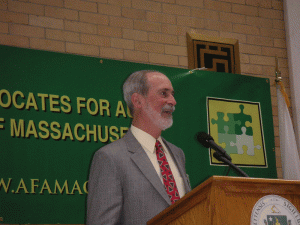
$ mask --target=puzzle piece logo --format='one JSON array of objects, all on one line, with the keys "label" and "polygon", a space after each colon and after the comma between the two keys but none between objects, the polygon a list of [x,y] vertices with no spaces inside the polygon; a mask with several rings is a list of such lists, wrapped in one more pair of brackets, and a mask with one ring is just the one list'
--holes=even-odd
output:
[{"label": "puzzle piece logo", "polygon": [[[216,143],[223,147],[226,152],[230,155],[234,164],[246,166],[253,166],[266,167],[267,165],[266,154],[264,146],[261,118],[260,107],[259,103],[224,99],[210,98],[207,98],[208,104],[208,117],[209,133],[214,139]],[[216,160],[210,153],[211,160],[211,164],[224,164]]]}]

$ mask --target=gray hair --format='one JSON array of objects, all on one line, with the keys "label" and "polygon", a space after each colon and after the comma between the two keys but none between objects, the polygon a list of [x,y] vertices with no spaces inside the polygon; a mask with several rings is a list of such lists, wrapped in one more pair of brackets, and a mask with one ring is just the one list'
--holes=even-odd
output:
[{"label": "gray hair", "polygon": [[137,71],[133,73],[128,77],[123,85],[123,93],[124,99],[129,109],[131,114],[133,115],[134,111],[134,109],[133,105],[131,101],[131,96],[135,93],[142,94],[140,95],[147,96],[149,88],[149,87],[146,74],[153,72],[157,72],[159,71],[151,70],[140,70],[142,71]]}]

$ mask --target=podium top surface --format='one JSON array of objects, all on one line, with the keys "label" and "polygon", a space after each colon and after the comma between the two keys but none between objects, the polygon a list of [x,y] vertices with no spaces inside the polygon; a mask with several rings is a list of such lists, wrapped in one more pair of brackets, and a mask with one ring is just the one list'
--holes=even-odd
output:
[{"label": "podium top surface", "polygon": [[213,176],[209,178],[204,182],[201,184],[208,182],[227,181],[245,183],[256,183],[273,184],[293,184],[300,185],[300,180],[291,180],[277,179],[259,178],[243,177],[239,177],[221,176]]},{"label": "podium top surface", "polygon": [[242,192],[253,193],[276,194],[293,194],[300,195],[300,181],[298,180],[269,179],[263,178],[236,177],[212,176],[201,184],[195,188],[185,196],[182,198],[187,198],[191,196],[200,191],[203,191],[206,187],[217,186],[229,192]]}]

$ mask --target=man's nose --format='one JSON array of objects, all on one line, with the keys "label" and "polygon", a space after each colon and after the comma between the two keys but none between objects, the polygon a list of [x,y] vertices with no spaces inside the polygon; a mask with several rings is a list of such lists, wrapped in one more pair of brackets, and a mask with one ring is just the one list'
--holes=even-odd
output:
[{"label": "man's nose", "polygon": [[174,106],[177,104],[177,103],[174,96],[172,95],[170,95],[168,99],[168,104],[170,104]]}]

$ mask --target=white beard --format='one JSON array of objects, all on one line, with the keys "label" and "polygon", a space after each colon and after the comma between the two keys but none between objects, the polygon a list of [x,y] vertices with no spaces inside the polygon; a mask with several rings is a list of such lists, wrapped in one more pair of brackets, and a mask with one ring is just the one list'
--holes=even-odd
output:
[{"label": "white beard", "polygon": [[174,106],[165,105],[162,109],[161,113],[157,112],[153,110],[153,109],[148,103],[145,111],[149,118],[150,118],[151,122],[153,122],[156,126],[162,130],[163,130],[167,129],[171,127],[173,123],[172,115],[171,114],[168,118],[162,117],[162,115],[160,114],[166,109],[170,109],[170,107],[174,109],[172,111],[176,110]]}]

